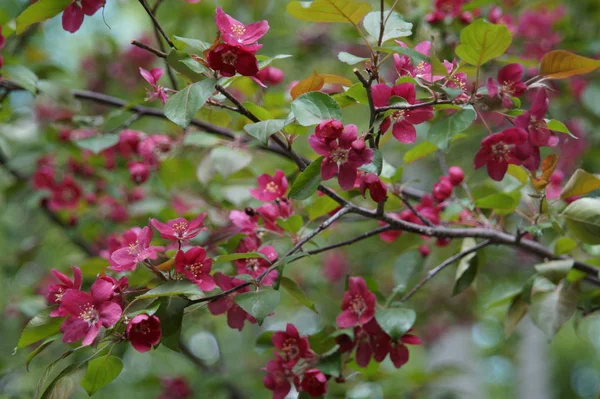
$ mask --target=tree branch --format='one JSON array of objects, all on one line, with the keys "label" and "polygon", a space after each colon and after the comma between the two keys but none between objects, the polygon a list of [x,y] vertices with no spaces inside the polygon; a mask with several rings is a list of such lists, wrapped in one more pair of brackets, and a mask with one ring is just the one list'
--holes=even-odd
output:
[{"label": "tree branch", "polygon": [[376,107],[375,112],[380,113],[390,110],[407,110],[419,108],[427,106],[437,105],[444,104],[452,104],[452,100],[433,100],[425,102],[412,104],[403,103],[396,104],[380,107]]}]

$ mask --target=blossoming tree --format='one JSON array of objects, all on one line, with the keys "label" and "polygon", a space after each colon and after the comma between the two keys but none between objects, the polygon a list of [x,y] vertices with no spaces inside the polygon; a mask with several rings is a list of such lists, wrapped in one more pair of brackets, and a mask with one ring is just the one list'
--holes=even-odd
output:
[{"label": "blossoming tree", "polygon": [[[397,1],[335,0],[294,1],[253,13],[267,19],[256,21],[242,4],[169,0],[131,2],[132,11],[147,18],[155,37],[124,37],[131,43],[113,58],[102,58],[99,50],[81,61],[88,89],[72,88],[36,54],[26,54],[30,39],[47,28],[41,23],[60,14],[62,29],[77,37],[111,0],[39,0],[20,11],[0,14],[5,62],[1,64],[2,119],[8,123],[26,120],[43,132],[31,167],[18,161],[18,140],[0,140],[0,163],[14,186],[23,183],[33,202],[78,250],[77,266],[67,257],[44,264],[45,280],[36,287],[47,303],[25,325],[14,350],[47,367],[30,393],[42,398],[67,398],[80,386],[91,396],[118,383],[125,357],[166,350],[187,359],[207,377],[224,371],[209,364],[191,348],[185,333],[195,323],[225,323],[237,336],[215,334],[225,352],[230,342],[253,342],[268,353],[261,365],[246,359],[251,356],[232,344],[238,361],[262,375],[263,387],[248,397],[236,379],[217,378],[212,389],[232,398],[267,396],[341,397],[362,382],[381,380],[391,388],[384,397],[426,395],[427,383],[399,388],[389,384],[414,358],[413,349],[436,338],[434,313],[446,311],[430,300],[469,302],[483,283],[494,287],[494,274],[512,273],[518,282],[488,306],[502,311],[505,335],[509,337],[525,314],[551,339],[571,318],[589,316],[598,309],[600,222],[599,177],[577,163],[587,140],[576,122],[563,123],[552,105],[568,90],[587,98],[586,78],[600,66],[600,61],[563,49],[552,27],[562,16],[560,10],[524,8],[519,17],[489,1],[437,0],[416,13]],[[267,42],[297,34],[280,21],[285,18],[310,33],[299,45],[334,57],[329,64],[308,65],[303,53],[277,54]],[[183,377],[160,375],[164,398],[200,397]],[[177,18],[210,21],[201,34],[158,17],[175,2]],[[316,322],[308,329],[295,314],[303,307]],[[346,43],[330,42],[311,30],[333,35],[343,31]],[[598,102],[586,100],[590,118],[600,118]],[[284,75],[285,65],[299,56],[302,65]],[[18,111],[24,99],[36,116]],[[448,280],[442,272],[454,268],[454,279]],[[348,254],[358,255],[362,265],[354,265]]]}]

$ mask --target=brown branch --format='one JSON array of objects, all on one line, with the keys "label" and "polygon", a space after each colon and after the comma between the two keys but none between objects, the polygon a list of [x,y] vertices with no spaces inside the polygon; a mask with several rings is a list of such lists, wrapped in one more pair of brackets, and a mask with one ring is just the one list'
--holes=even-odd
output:
[{"label": "brown branch", "polygon": [[147,4],[145,0],[139,0],[139,2],[145,10],[152,20],[155,27],[160,33],[165,40],[169,45],[172,48],[176,48],[176,47],[164,30],[155,16],[153,12]]},{"label": "brown branch", "polygon": [[380,107],[376,107],[375,112],[380,113],[390,110],[407,110],[419,108],[427,106],[439,105],[444,104],[453,104],[452,100],[433,100],[425,102],[412,104],[403,103],[396,104]]},{"label": "brown branch", "polygon": [[139,41],[135,40],[133,40],[130,44],[150,52],[161,58],[166,58],[168,54],[163,51],[154,48]]}]

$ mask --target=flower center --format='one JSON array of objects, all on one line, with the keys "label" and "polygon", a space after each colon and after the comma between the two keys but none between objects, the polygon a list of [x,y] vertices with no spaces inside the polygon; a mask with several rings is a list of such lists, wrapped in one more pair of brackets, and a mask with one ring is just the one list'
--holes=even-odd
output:
[{"label": "flower center", "polygon": [[513,82],[507,81],[506,81],[502,83],[501,88],[504,93],[510,96],[512,96],[514,92]]},{"label": "flower center", "polygon": [[246,30],[244,26],[240,25],[234,25],[231,29],[232,33],[239,38],[243,35],[245,34]]},{"label": "flower center", "polygon": [[491,150],[493,157],[498,161],[508,161],[510,151],[510,147],[506,144],[501,142],[496,144],[492,145]]},{"label": "flower center", "polygon": [[235,54],[231,51],[227,51],[222,55],[222,59],[223,63],[234,66],[237,60],[237,55]]},{"label": "flower center", "polygon": [[331,159],[335,162],[339,164],[344,163],[348,160],[349,149],[340,148],[336,148],[331,154]]},{"label": "flower center", "polygon": [[260,268],[260,265],[258,259],[250,259],[249,261],[248,259],[246,266],[251,270],[255,272]]},{"label": "flower center", "polygon": [[393,112],[391,116],[391,117],[394,121],[398,121],[403,119],[405,115],[406,111],[407,110],[398,110],[394,112]]},{"label": "flower center", "polygon": [[190,265],[186,266],[186,269],[190,271],[196,278],[199,278],[203,273],[203,262],[197,262]]},{"label": "flower center", "polygon": [[271,181],[266,186],[266,191],[273,193],[275,193],[278,191],[279,187],[275,182]]},{"label": "flower center", "polygon": [[295,338],[287,338],[284,343],[282,350],[291,358],[296,358],[299,354],[299,349]]},{"label": "flower center", "polygon": [[150,333],[150,328],[148,324],[149,323],[140,323],[135,326],[135,330],[136,332],[141,334],[146,335]]},{"label": "flower center", "polygon": [[353,311],[360,316],[366,309],[367,307],[366,305],[363,297],[359,295],[354,295],[351,301],[350,300],[350,305]]},{"label": "flower center", "polygon": [[87,322],[90,326],[98,322],[99,320],[99,315],[95,307],[92,305],[88,303],[88,304],[84,305],[80,314],[79,313],[79,318],[80,318]]},{"label": "flower center", "polygon": [[179,234],[183,233],[188,227],[188,223],[186,222],[178,222],[174,224],[173,223],[172,229]]},{"label": "flower center", "polygon": [[137,239],[135,243],[130,243],[128,247],[128,251],[129,255],[137,255],[139,252],[139,240],[138,242]]},{"label": "flower center", "polygon": [[55,301],[56,303],[60,303],[64,294],[64,290],[61,288],[60,288],[55,292],[54,297],[55,295]]},{"label": "flower center", "polygon": [[420,61],[416,66],[415,68],[416,74],[421,74],[425,72],[425,68],[426,62],[424,61]]}]

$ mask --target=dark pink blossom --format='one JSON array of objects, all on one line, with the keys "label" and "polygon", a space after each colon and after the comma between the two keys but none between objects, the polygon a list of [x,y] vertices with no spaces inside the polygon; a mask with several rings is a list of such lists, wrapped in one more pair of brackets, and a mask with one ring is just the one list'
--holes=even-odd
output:
[{"label": "dark pink blossom", "polygon": [[216,10],[216,17],[215,19],[216,25],[221,35],[221,39],[229,45],[243,48],[248,51],[255,51],[263,47],[256,42],[265,35],[269,29],[269,23],[265,20],[253,23],[247,26],[233,18],[224,12],[220,6]]},{"label": "dark pink blossom", "polygon": [[340,328],[348,328],[360,325],[364,325],[374,317],[375,313],[376,298],[374,294],[368,290],[365,280],[360,277],[349,277],[348,290],[345,292],[342,304],[342,313],[338,315],[336,320],[337,324]]},{"label": "dark pink blossom", "polygon": [[150,223],[161,235],[161,237],[174,241],[183,241],[191,239],[197,236],[201,232],[208,229],[202,225],[207,215],[206,213],[201,213],[200,215],[188,222],[188,220],[184,218],[178,218],[170,220],[165,224],[155,219],[151,218]]},{"label": "dark pink blossom", "polygon": [[[208,304],[208,308],[211,314],[218,315],[225,313],[227,314],[227,322],[229,327],[240,331],[243,329],[245,321],[249,321],[251,323],[255,323],[256,321],[252,316],[243,310],[240,306],[235,303],[234,297],[239,294],[250,291],[250,287],[245,287],[215,301]],[[231,277],[230,277],[218,272],[214,276],[214,281],[222,291],[226,291],[245,283],[244,281]]]},{"label": "dark pink blossom", "polygon": [[253,197],[261,201],[273,201],[279,198],[285,197],[288,186],[288,182],[284,172],[280,170],[276,170],[274,175],[263,174],[257,178],[258,188],[254,189],[250,189],[250,192]]},{"label": "dark pink blossom", "polygon": [[64,9],[62,17],[62,25],[63,29],[71,33],[76,32],[82,25],[85,15],[90,16],[94,15],[105,4],[105,0],[78,0],[73,2]]},{"label": "dark pink blossom", "polygon": [[164,72],[161,68],[154,68],[148,71],[141,67],[139,67],[139,71],[142,77],[152,86],[152,90],[148,90],[148,93],[146,97],[146,101],[153,101],[158,99],[162,104],[165,104],[168,98],[168,95],[166,89],[158,84],[158,80],[163,76]]},{"label": "dark pink blossom", "polygon": [[453,191],[453,185],[448,177],[442,175],[439,180],[433,187],[432,194],[435,200],[439,202],[443,202],[451,196]]},{"label": "dark pink blossom", "polygon": [[292,324],[288,323],[285,331],[278,331],[273,334],[272,339],[273,345],[282,352],[283,358],[290,367],[297,363],[300,358],[308,358],[312,357],[310,350],[310,346],[307,337],[301,337],[296,327]]},{"label": "dark pink blossom", "polygon": [[91,286],[91,294],[84,292],[72,289],[65,292],[62,298],[61,306],[63,314],[70,316],[61,324],[62,340],[66,343],[75,342],[82,339],[82,345],[86,346],[91,344],[100,332],[101,327],[109,328],[115,325],[122,315],[122,308],[117,303],[110,301],[112,290],[109,283],[103,280],[98,280]]},{"label": "dark pink blossom", "polygon": [[524,69],[522,65],[514,63],[515,64],[509,64],[500,69],[497,76],[497,81],[495,81],[491,78],[488,79],[487,87],[489,96],[493,98],[497,96],[502,100],[502,104],[505,108],[509,108],[513,107],[513,102],[512,97],[520,97],[527,89],[527,85],[522,80]]},{"label": "dark pink blossom", "polygon": [[283,399],[287,396],[291,389],[293,380],[296,379],[291,370],[285,366],[283,362],[279,360],[269,360],[264,369],[268,374],[263,379],[263,383],[265,387],[273,392],[272,399]]},{"label": "dark pink blossom", "polygon": [[414,335],[407,333],[395,341],[392,341],[390,345],[390,358],[395,367],[399,368],[408,362],[409,358],[409,353],[408,349],[405,345],[418,345],[422,344],[421,339]]},{"label": "dark pink blossom", "polygon": [[[235,261],[238,274],[247,274],[255,278],[259,277],[264,272],[271,266],[272,262],[276,260],[278,256],[277,252],[273,246],[264,246],[257,251],[265,256],[263,258],[254,258],[240,259]],[[278,272],[274,269],[265,277],[262,283],[263,285],[268,286],[272,285],[278,277]],[[246,248],[251,252],[256,250],[256,248]]]},{"label": "dark pink blossom", "polygon": [[167,152],[171,149],[172,143],[170,137],[163,134],[155,134],[145,138],[139,143],[138,147],[138,151],[146,163],[150,165],[156,165],[161,155]]},{"label": "dark pink blossom", "polygon": [[192,398],[193,392],[187,381],[182,377],[161,377],[160,381],[163,391],[157,399],[185,399]]},{"label": "dark pink blossom", "polygon": [[450,181],[453,186],[457,186],[463,182],[464,178],[464,171],[458,166],[451,166],[448,170],[448,176]]},{"label": "dark pink blossom", "polygon": [[323,395],[327,392],[327,377],[319,369],[313,368],[305,371],[302,379],[300,387],[302,392],[306,392],[312,397],[319,397]]},{"label": "dark pink blossom", "polygon": [[[52,284],[47,287],[46,299],[48,304],[55,305],[61,305],[63,296],[67,290],[80,290],[82,283],[82,273],[80,268],[76,266],[72,266],[73,276],[73,280],[64,274],[54,269],[50,272],[61,282],[57,284]],[[66,316],[65,311],[59,307],[51,311],[50,316],[53,317],[59,317]]]},{"label": "dark pink blossom", "polygon": [[270,66],[267,66],[259,71],[255,77],[259,84],[263,86],[268,85],[276,85],[282,82],[285,76],[282,70],[278,68]]},{"label": "dark pink blossom", "polygon": [[160,319],[154,315],[150,316],[146,314],[140,314],[133,317],[127,325],[126,330],[127,337],[134,349],[141,353],[149,351],[153,346],[158,345],[161,339],[162,333]]},{"label": "dark pink blossom", "polygon": [[127,165],[130,176],[132,180],[135,184],[142,184],[147,181],[150,175],[150,168],[145,162],[140,162],[130,161]]},{"label": "dark pink blossom", "polygon": [[194,247],[185,252],[181,250],[178,251],[175,258],[175,268],[177,272],[186,276],[191,281],[197,284],[198,287],[203,291],[211,291],[215,286],[215,282],[210,274],[213,260],[210,258],[206,257],[206,251],[200,247]]},{"label": "dark pink blossom", "polygon": [[[397,73],[401,76],[409,76],[431,82],[439,80],[444,78],[444,75],[432,75],[432,67],[430,63],[423,60],[414,65],[412,59],[406,55],[394,54],[394,62]],[[424,58],[429,59],[431,48],[431,41],[423,41],[414,46],[413,50],[424,55]],[[442,62],[449,74],[453,68],[453,64],[446,61]],[[396,43],[403,48],[408,48],[407,44],[397,40]]]},{"label": "dark pink blossom", "polygon": [[497,181],[501,181],[507,171],[509,164],[521,164],[517,154],[517,146],[524,144],[527,139],[527,132],[519,128],[511,128],[498,133],[493,134],[483,139],[481,143],[481,148],[477,153],[474,160],[474,167],[477,169],[487,165],[487,170],[490,177]]},{"label": "dark pink blossom", "polygon": [[[362,139],[358,139],[357,133],[358,131],[356,125],[346,125],[340,133],[338,129],[322,129],[309,137],[309,144],[318,154],[324,156],[321,166],[321,175],[324,180],[332,179],[338,173],[338,181],[342,189],[348,190],[353,188],[357,175],[359,167],[370,162],[373,156],[373,151],[367,147]],[[324,132],[335,136],[330,136],[324,137]]]},{"label": "dark pink blossom", "polygon": [[73,209],[76,208],[79,201],[82,196],[82,189],[71,176],[65,176],[61,182],[54,185],[51,189],[51,196],[48,205],[51,210]]},{"label": "dark pink blossom", "polygon": [[151,228],[147,226],[142,229],[132,229],[124,233],[123,238],[123,247],[113,252],[110,257],[111,266],[108,268],[119,272],[135,270],[137,263],[142,262],[148,259],[157,259],[157,251],[163,251],[162,247],[151,246],[151,242],[153,233]]},{"label": "dark pink blossom", "polygon": [[[229,215],[231,222],[238,228],[241,233],[248,234],[254,234],[258,228],[258,216],[253,210],[249,209],[250,210],[244,211],[232,210]],[[252,211],[250,216],[249,211]]]},{"label": "dark pink blossom", "polygon": [[[381,123],[380,132],[385,133],[393,122],[392,133],[397,140],[404,144],[410,144],[415,142],[416,138],[416,130],[414,125],[426,122],[434,117],[432,106],[424,106],[412,109],[396,110]],[[396,96],[404,98],[410,104],[417,104],[415,86],[409,83],[402,83],[392,87],[382,84],[377,84],[372,86],[373,103],[377,107],[387,106],[392,96]]]},{"label": "dark pink blossom", "polygon": [[366,191],[368,190],[371,197],[375,202],[381,202],[386,200],[387,194],[387,187],[380,179],[376,174],[369,173],[365,173],[360,175],[360,189],[362,194],[366,199]]},{"label": "dark pink blossom", "polygon": [[348,267],[348,263],[342,252],[333,251],[328,253],[325,257],[323,265],[323,274],[326,279],[331,283],[336,282],[342,279],[346,274]]},{"label": "dark pink blossom", "polygon": [[244,76],[255,76],[258,72],[258,62],[253,52],[247,51],[243,49],[226,44],[221,44],[211,50],[208,55],[208,64],[211,69],[220,72],[221,75],[225,77],[231,77],[238,73]]},{"label": "dark pink blossom", "polygon": [[557,145],[559,140],[557,137],[552,135],[545,122],[544,117],[548,109],[549,101],[547,95],[546,90],[540,88],[533,102],[531,109],[515,118],[515,126],[525,130],[528,132],[529,143],[535,147],[548,146],[553,147]]}]

